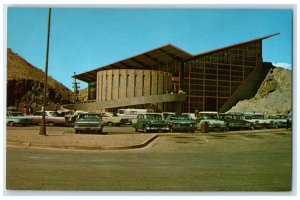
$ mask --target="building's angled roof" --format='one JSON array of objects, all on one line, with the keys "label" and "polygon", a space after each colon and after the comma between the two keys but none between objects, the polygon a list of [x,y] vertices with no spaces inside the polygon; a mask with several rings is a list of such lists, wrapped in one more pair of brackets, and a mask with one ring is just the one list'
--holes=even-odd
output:
[{"label": "building's angled roof", "polygon": [[142,69],[157,65],[161,65],[171,60],[175,60],[182,61],[186,60],[192,57],[192,55],[177,47],[171,44],[166,44],[166,45],[159,47],[143,53],[124,59],[104,66],[100,67],[96,69],[79,74],[72,76],[80,80],[87,82],[95,81],[96,79],[97,72],[100,70],[115,69]]},{"label": "building's angled roof", "polygon": [[171,60],[184,61],[207,55],[215,52],[236,46],[256,41],[266,39],[273,36],[280,34],[276,33],[270,35],[235,44],[228,46],[216,49],[202,53],[196,54],[193,55],[171,44],[167,44],[162,46],[140,54],[118,61],[80,74],[74,75],[73,77],[83,81],[88,82],[96,81],[97,72],[101,70],[114,69],[144,69],[146,68],[151,69],[152,66],[157,65],[161,65]]},{"label": "building's angled roof", "polygon": [[220,51],[228,48],[232,48],[232,47],[248,43],[254,42],[259,40],[263,40],[268,38],[281,34],[279,33],[274,33],[276,34],[271,34],[266,36],[254,39],[239,43],[234,44],[220,48],[214,49],[210,51],[205,52],[197,54],[194,54],[192,58],[190,59],[195,59],[193,58],[204,56],[208,54],[214,53],[218,51]]}]

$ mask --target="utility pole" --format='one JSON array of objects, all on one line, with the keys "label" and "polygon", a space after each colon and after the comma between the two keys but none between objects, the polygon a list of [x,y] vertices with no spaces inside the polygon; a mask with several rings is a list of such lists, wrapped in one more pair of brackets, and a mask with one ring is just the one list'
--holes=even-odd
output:
[{"label": "utility pole", "polygon": [[75,94],[76,98],[75,102],[76,101],[77,103],[78,99],[79,89],[80,88],[79,84],[81,83],[77,82],[75,77],[76,73],[74,71],[74,77],[73,75],[74,79],[74,82],[71,84],[73,84],[72,88],[73,86],[73,90]]},{"label": "utility pole", "polygon": [[48,69],[48,64],[49,46],[50,31],[51,13],[51,8],[49,8],[48,19],[48,28],[47,39],[46,52],[46,56],[45,73],[44,90],[44,98],[42,110],[42,120],[41,122],[39,135],[45,135],[46,137],[46,130],[45,113],[47,101],[47,87]]}]

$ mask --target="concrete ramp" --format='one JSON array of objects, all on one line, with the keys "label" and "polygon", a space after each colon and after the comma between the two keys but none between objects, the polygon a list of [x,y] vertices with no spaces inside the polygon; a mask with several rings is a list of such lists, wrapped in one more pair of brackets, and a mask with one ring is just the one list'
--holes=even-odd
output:
[{"label": "concrete ramp", "polygon": [[86,103],[76,104],[64,105],[63,108],[66,109],[72,110],[76,109],[77,110],[81,110],[95,112],[95,111],[105,109],[118,107],[131,106],[145,104],[153,104],[165,102],[178,102],[183,101],[187,98],[185,94],[164,94],[162,95],[156,95],[137,97],[120,99],[116,100],[103,101],[99,102]]}]

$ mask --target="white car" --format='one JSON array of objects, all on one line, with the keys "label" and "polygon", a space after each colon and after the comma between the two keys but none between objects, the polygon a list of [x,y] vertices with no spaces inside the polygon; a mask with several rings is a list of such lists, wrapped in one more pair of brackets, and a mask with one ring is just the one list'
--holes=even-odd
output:
[{"label": "white car", "polygon": [[119,115],[107,112],[108,113],[104,113],[102,116],[102,118],[104,125],[113,126],[115,125],[118,126],[122,123],[122,117],[119,116]]},{"label": "white car", "polygon": [[[51,125],[49,126],[60,125],[65,125],[66,123],[65,117],[58,115],[60,114],[56,111],[45,111],[45,120],[46,124]],[[37,111],[34,113],[35,114],[29,117],[32,119],[32,124],[40,124],[42,120],[42,117],[43,111]]]},{"label": "white car", "polygon": [[197,124],[197,128],[199,129],[204,125],[202,124],[207,123],[208,125],[208,130],[214,130],[212,131],[219,130],[224,131],[228,130],[228,128],[225,121],[220,119],[219,120],[219,116],[218,112],[202,111],[204,112],[199,112],[199,114],[196,120]]}]

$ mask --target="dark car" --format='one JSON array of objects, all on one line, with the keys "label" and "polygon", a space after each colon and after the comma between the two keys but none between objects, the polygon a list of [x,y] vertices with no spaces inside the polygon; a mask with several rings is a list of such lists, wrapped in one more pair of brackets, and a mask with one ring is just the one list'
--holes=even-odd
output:
[{"label": "dark car", "polygon": [[270,120],[265,118],[264,114],[260,113],[244,113],[245,120],[249,122],[253,123],[253,124],[255,128],[256,129],[265,128],[269,128],[270,126]]},{"label": "dark car", "polygon": [[152,132],[161,131],[166,132],[170,131],[170,128],[167,122],[163,120],[163,117],[161,113],[147,113],[143,114],[139,114],[137,117],[137,118],[132,120],[132,126],[136,129],[134,130],[139,131],[141,130],[145,132]]},{"label": "dark car", "polygon": [[171,115],[165,120],[169,123],[170,129],[171,132],[175,132],[177,131],[182,132],[186,131],[191,132],[195,132],[197,128],[196,123],[197,122],[193,120],[187,115]]},{"label": "dark car", "polygon": [[94,113],[82,113],[80,114],[79,114],[74,124],[75,133],[94,132],[98,133],[102,133],[103,127],[104,125],[100,114]]},{"label": "dark car", "polygon": [[221,119],[225,121],[229,130],[233,130],[248,129],[253,130],[255,127],[253,123],[251,122],[246,121],[243,113],[236,112],[232,112],[230,113],[222,113],[219,115]]}]

